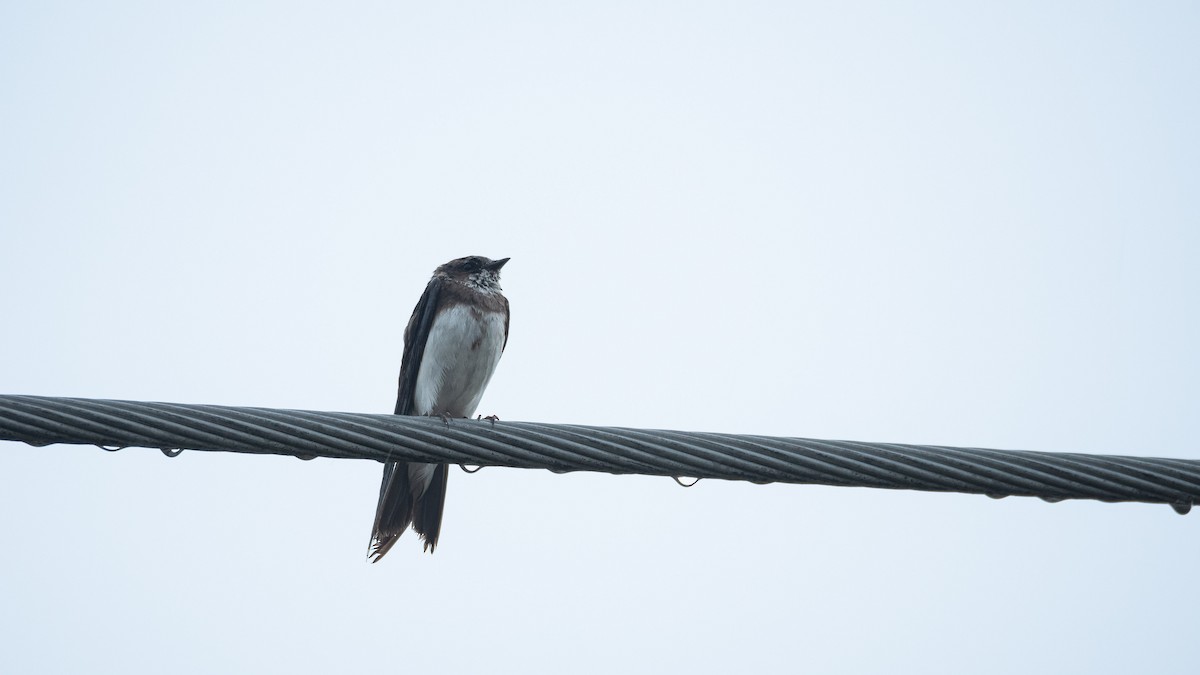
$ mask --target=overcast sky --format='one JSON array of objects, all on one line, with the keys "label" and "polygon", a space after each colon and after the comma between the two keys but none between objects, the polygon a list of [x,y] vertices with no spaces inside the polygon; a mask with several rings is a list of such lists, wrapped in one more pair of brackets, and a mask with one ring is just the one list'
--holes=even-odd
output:
[{"label": "overcast sky", "polygon": [[[505,419],[1041,450],[1200,458],[1200,270],[1200,11],[1194,3],[587,2],[583,3],[0,3],[0,392],[390,413],[406,321],[434,266],[460,255],[511,256],[502,281],[513,310],[509,346],[479,410]],[[1200,516],[1178,517],[1169,507],[707,481],[685,491],[668,479],[496,469],[451,474],[441,545],[430,557],[409,532],[379,565],[365,563],[381,468],[379,463],[189,452],[170,460],[155,450],[1,444],[0,464],[0,671],[109,673],[568,672],[1093,673],[1182,672],[1196,665]]]}]

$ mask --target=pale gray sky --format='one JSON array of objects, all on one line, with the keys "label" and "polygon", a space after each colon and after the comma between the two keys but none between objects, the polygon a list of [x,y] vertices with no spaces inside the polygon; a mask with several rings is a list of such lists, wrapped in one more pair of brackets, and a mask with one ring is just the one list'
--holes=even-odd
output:
[{"label": "pale gray sky", "polygon": [[[391,411],[404,324],[434,266],[459,255],[512,256],[502,280],[514,311],[509,347],[480,409],[505,419],[1157,456],[1200,458],[1200,325],[1196,313],[1200,243],[1200,12],[1193,3],[639,3],[589,3],[3,3],[0,16],[0,391],[18,393],[376,412]],[[491,469],[452,475],[441,546],[429,557],[409,533],[378,566],[364,562],[381,469],[377,463],[128,450],[0,445],[0,670],[7,672],[688,672],[1175,673],[1195,664],[1200,516],[1178,517],[1169,508],[707,481],[685,491],[667,479]]]}]

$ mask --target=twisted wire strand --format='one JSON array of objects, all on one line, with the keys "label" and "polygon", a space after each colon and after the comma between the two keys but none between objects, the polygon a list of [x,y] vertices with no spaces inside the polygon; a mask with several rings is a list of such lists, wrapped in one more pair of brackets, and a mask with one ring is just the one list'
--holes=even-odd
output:
[{"label": "twisted wire strand", "polygon": [[454,420],[447,423],[438,418],[169,403],[10,395],[0,397],[0,440],[20,441],[39,446],[53,443],[90,444],[113,450],[131,446],[159,448],[170,457],[184,449],[318,457],[414,461],[546,469],[557,472],[584,471],[752,481],[756,483],[781,482],[984,494],[992,497],[1035,496],[1053,502],[1068,499],[1165,503],[1184,514],[1200,499],[1200,460],[1073,454],[656,430],[522,422]]}]

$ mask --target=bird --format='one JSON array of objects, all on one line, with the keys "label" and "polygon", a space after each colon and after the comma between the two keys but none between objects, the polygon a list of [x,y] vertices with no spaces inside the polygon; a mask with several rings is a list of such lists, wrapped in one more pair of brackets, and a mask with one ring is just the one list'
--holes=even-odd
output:
[{"label": "bird", "polygon": [[[506,347],[509,328],[510,308],[499,284],[500,271],[510,258],[494,260],[480,256],[460,257],[437,267],[418,302],[405,329],[395,414],[439,416],[443,419],[470,417],[475,411]],[[423,551],[434,552],[437,546],[443,513],[448,475],[447,464],[385,461],[368,556],[372,563],[380,561],[410,525],[423,541]]]}]

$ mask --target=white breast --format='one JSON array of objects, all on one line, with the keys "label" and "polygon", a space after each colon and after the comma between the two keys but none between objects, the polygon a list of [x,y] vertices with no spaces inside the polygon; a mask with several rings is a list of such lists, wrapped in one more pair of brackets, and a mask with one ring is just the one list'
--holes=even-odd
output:
[{"label": "white breast", "polygon": [[481,312],[464,305],[455,305],[438,313],[432,324],[416,380],[414,401],[416,414],[425,415],[447,414],[453,417],[469,417],[474,413],[499,360],[504,346],[504,316],[496,312]]}]

